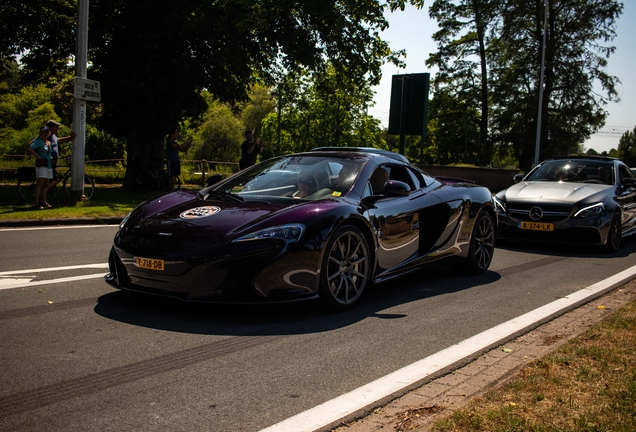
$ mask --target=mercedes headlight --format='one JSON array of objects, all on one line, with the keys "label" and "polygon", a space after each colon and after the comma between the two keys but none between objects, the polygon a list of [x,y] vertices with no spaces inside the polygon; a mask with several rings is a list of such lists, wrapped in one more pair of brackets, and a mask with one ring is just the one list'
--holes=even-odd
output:
[{"label": "mercedes headlight", "polygon": [[492,199],[495,206],[497,212],[500,213],[506,213],[506,206],[504,202],[495,196],[493,196]]},{"label": "mercedes headlight", "polygon": [[594,216],[601,214],[604,211],[605,207],[604,203],[596,203],[598,204],[591,205],[583,208],[574,214],[574,218],[582,218]]}]

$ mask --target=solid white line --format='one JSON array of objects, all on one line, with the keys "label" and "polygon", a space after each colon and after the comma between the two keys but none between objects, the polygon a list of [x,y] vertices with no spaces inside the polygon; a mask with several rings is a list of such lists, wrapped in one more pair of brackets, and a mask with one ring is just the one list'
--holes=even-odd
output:
[{"label": "solid white line", "polygon": [[492,328],[363,386],[262,430],[261,432],[311,432],[336,422],[347,416],[424,379],[434,373],[466,357],[474,354],[494,345],[501,340],[527,328],[535,323],[550,317],[563,310],[621,285],[634,278],[636,274],[636,265],[616,275],[558,300]]},{"label": "solid white line", "polygon": [[0,276],[12,275],[21,274],[38,273],[56,271],[70,270],[88,268],[107,268],[109,264],[105,263],[98,263],[94,264],[90,264],[69,266],[57,267],[44,268],[23,270],[11,271],[0,272]]},{"label": "solid white line", "polygon": [[24,287],[28,287],[51,284],[68,282],[91,279],[97,278],[104,277],[104,273],[100,274],[95,274],[78,276],[55,279],[44,280],[31,282],[30,279],[22,278],[17,278],[13,281],[4,280],[0,279],[0,290],[19,288]]},{"label": "solid white line", "polygon": [[46,230],[65,229],[88,228],[111,227],[117,227],[117,224],[97,224],[95,225],[72,225],[52,226],[30,227],[18,227],[15,228],[11,227],[5,227],[0,229],[0,233],[5,232],[23,231],[34,230]]}]

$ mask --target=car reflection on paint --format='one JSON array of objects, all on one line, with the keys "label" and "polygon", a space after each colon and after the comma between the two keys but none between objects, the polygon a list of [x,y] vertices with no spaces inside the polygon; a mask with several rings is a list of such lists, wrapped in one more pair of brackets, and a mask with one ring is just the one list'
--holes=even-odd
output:
[{"label": "car reflection on paint", "polygon": [[604,245],[609,252],[619,250],[622,238],[636,232],[636,179],[628,166],[616,158],[585,156],[569,156],[550,159],[538,165],[525,176],[517,175],[513,180],[517,183],[495,195],[499,215],[498,238],[506,240],[521,240],[535,242],[555,242],[580,245]]},{"label": "car reflection on paint", "polygon": [[409,163],[404,156],[381,150],[353,148],[324,148],[309,152],[273,158],[238,173],[198,192],[178,191],[144,202],[122,221],[109,257],[109,274],[104,279],[117,288],[189,300],[227,302],[264,302],[293,301],[318,297],[333,309],[344,310],[354,306],[367,291],[371,283],[384,281],[417,270],[430,263],[447,263],[468,273],[481,274],[487,270],[493,258],[497,219],[490,191],[478,185],[460,182],[450,184],[437,180]]}]

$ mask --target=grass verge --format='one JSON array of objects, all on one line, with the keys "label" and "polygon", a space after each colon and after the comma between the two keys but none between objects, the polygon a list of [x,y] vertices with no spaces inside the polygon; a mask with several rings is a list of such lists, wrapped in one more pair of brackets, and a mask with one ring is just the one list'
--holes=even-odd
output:
[{"label": "grass verge", "polygon": [[518,431],[547,432],[552,431],[636,431],[636,302],[631,302],[606,320],[592,327],[584,334],[571,340],[557,351],[525,366],[514,380],[475,399],[465,408],[457,410],[445,418],[436,422],[430,430],[438,432],[477,431],[501,432]]},{"label": "grass verge", "polygon": [[[159,191],[134,192],[121,189],[120,185],[96,185],[96,191],[91,201],[81,201],[71,206],[61,187],[58,185],[55,197],[50,195],[48,199],[53,208],[41,210],[34,210],[32,200],[26,201],[19,197],[15,184],[0,184],[0,220],[36,219],[57,218],[95,218],[124,217],[134,208],[148,198],[159,195]],[[193,186],[193,190],[201,189]]]}]

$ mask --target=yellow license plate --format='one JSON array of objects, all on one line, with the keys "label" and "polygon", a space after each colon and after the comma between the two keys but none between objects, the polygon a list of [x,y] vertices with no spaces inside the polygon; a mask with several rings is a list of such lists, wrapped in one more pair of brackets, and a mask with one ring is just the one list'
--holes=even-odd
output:
[{"label": "yellow license plate", "polygon": [[163,271],[165,266],[164,260],[152,259],[147,258],[135,257],[135,266],[141,268],[153,270]]},{"label": "yellow license plate", "polygon": [[524,230],[547,231],[554,231],[554,224],[552,223],[529,222],[525,221],[521,221],[520,224],[519,228]]}]

